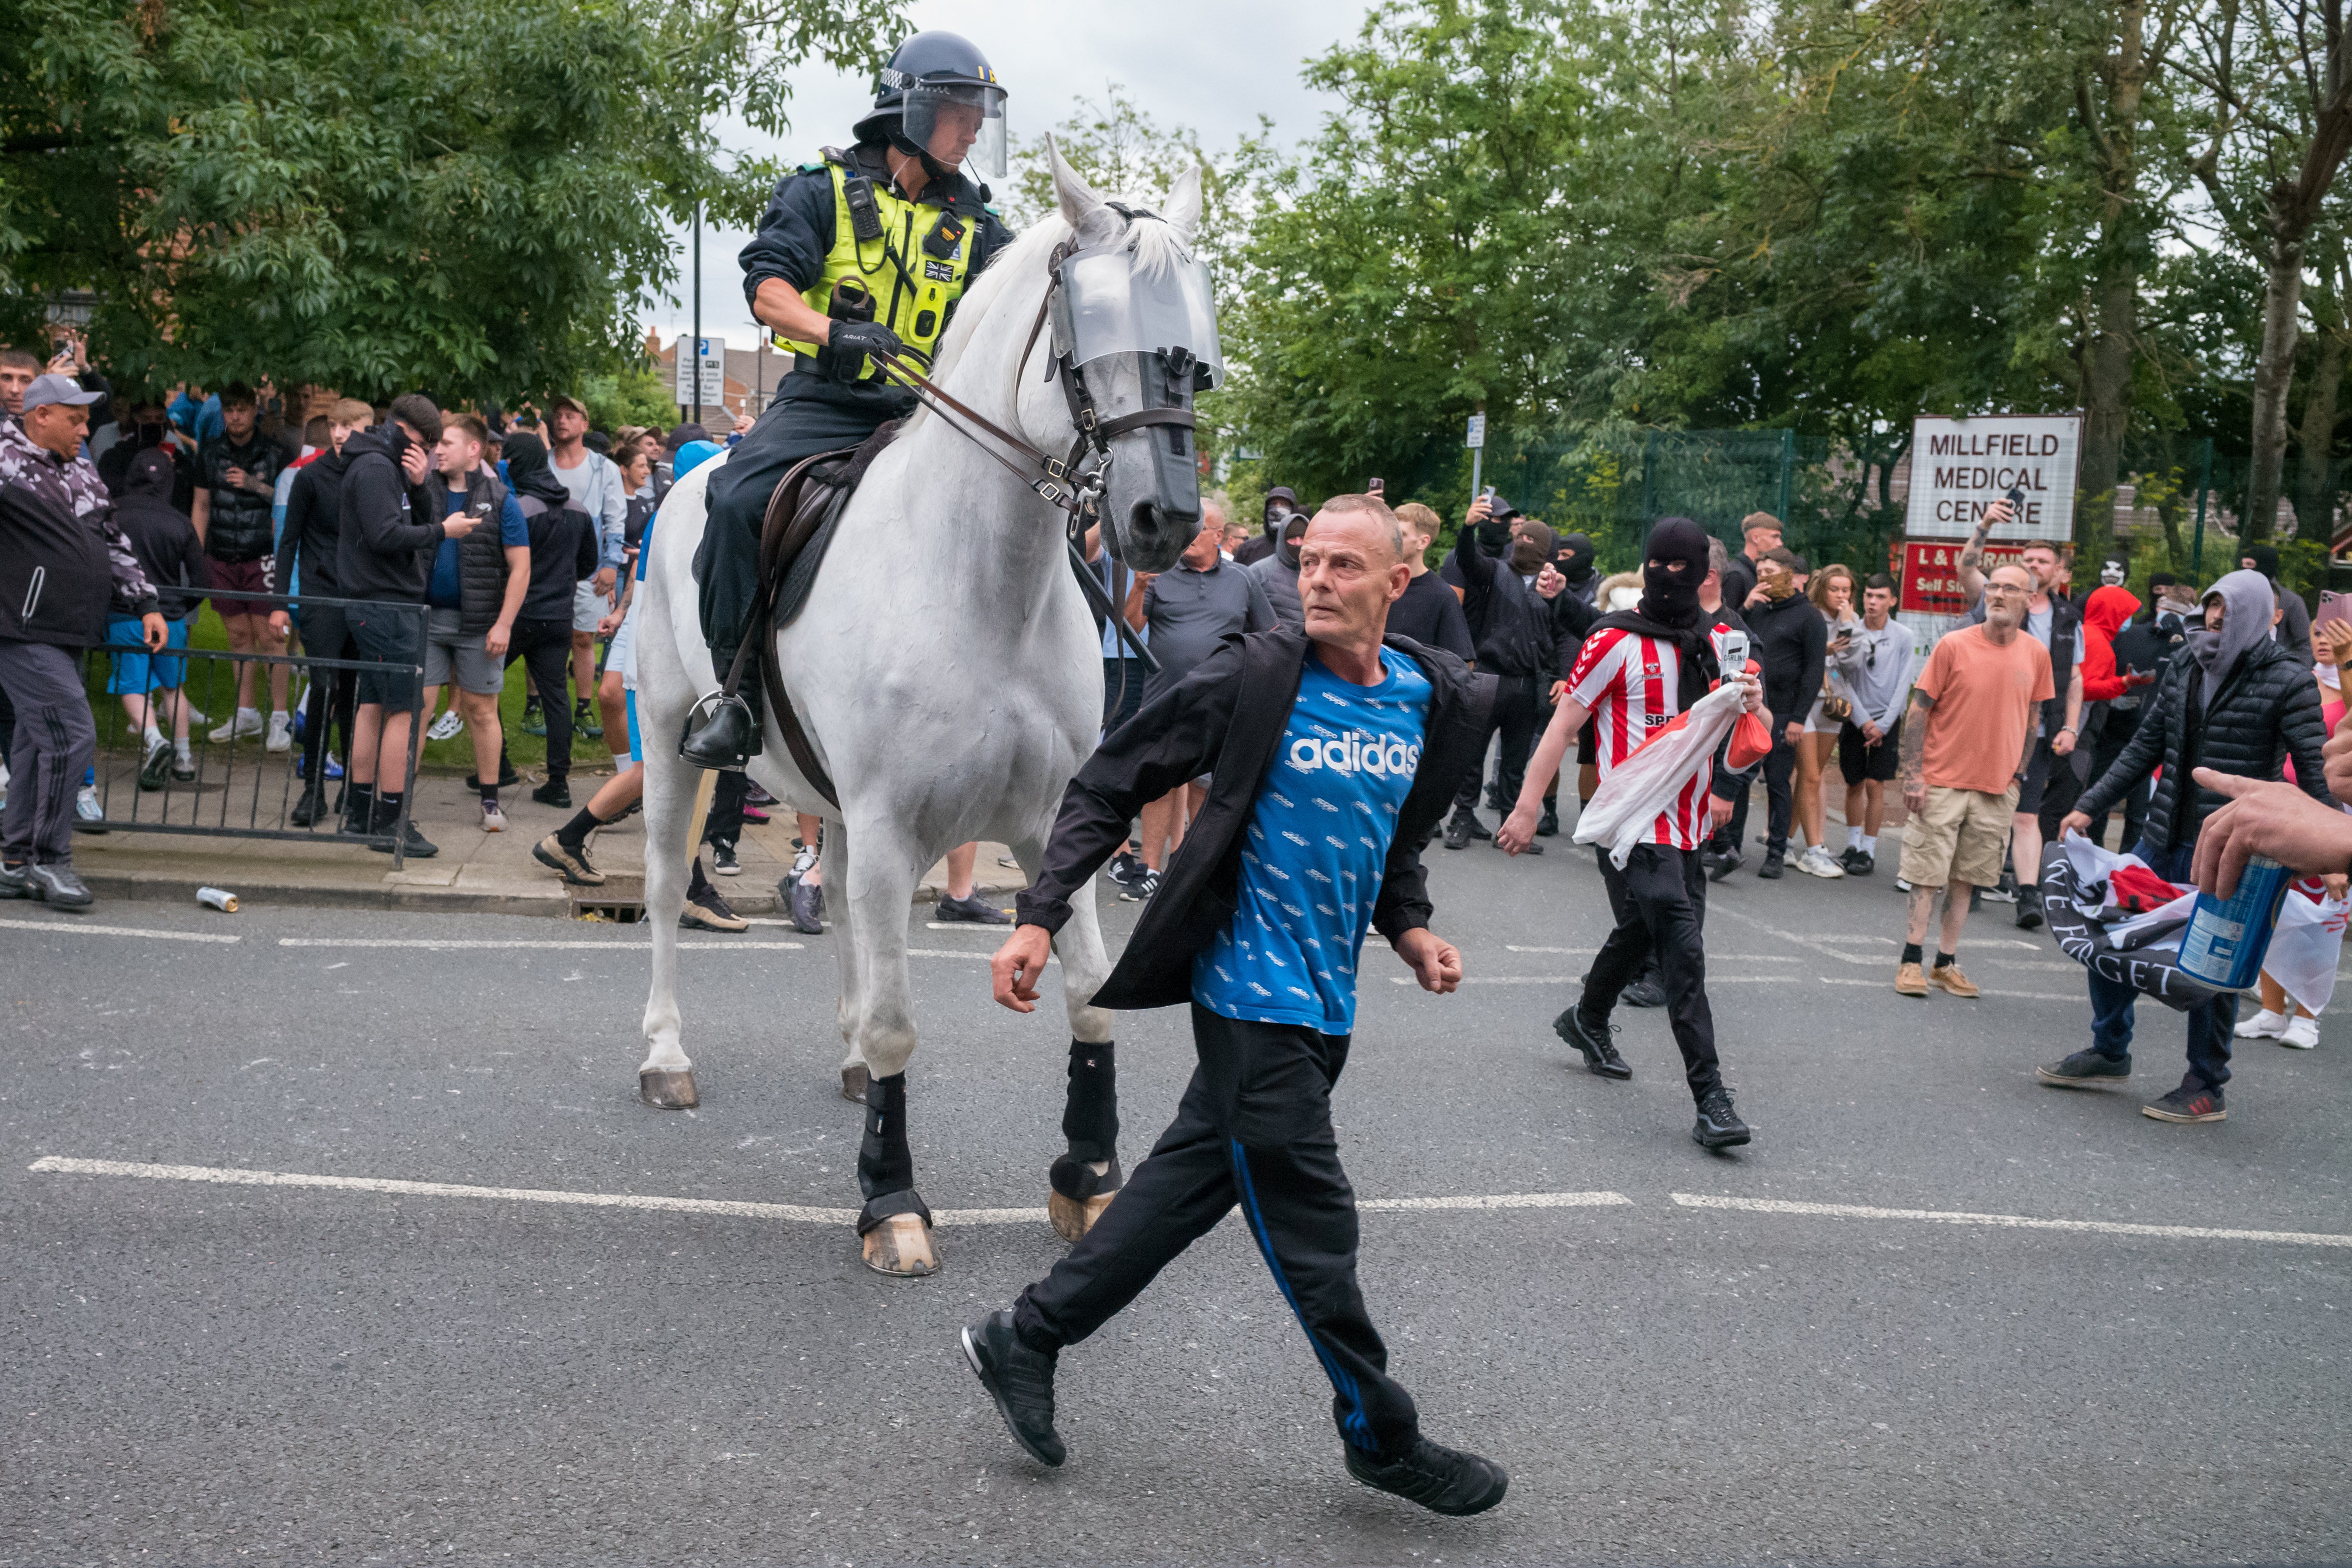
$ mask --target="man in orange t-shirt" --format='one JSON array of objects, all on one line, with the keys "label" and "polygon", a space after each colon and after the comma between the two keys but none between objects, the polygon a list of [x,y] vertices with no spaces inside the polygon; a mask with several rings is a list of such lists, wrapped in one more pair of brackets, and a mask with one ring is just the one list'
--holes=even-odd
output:
[{"label": "man in orange t-shirt", "polygon": [[[1971,889],[1998,883],[2013,812],[2035,738],[2034,717],[2055,691],[2048,652],[2021,629],[2033,584],[2026,568],[2012,564],[1997,568],[1984,586],[1985,622],[1948,632],[1937,643],[1915,685],[1902,736],[1900,778],[1908,816],[1899,875],[1910,887],[1906,943],[1895,985],[1900,994],[1925,997],[1932,984],[1958,996],[1974,998],[1980,993],[1955,963],[1958,942],[1969,911]],[[1940,889],[1945,894],[1939,946],[1933,969],[1923,973],[1922,958],[1934,898]]]}]

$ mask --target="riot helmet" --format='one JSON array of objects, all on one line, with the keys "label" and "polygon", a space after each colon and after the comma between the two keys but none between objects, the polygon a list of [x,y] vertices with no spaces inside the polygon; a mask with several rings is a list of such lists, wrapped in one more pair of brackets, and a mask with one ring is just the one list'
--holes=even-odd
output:
[{"label": "riot helmet", "polygon": [[901,43],[879,75],[874,108],[855,128],[862,141],[882,134],[904,154],[919,157],[931,178],[942,178],[961,169],[980,177],[1003,179],[1008,169],[1003,106],[1007,96],[983,56],[966,38],[943,30],[929,30],[913,35]]}]

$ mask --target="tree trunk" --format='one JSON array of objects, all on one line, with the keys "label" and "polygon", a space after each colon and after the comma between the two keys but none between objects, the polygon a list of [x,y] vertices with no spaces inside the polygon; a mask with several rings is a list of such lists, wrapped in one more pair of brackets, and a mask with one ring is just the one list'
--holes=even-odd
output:
[{"label": "tree trunk", "polygon": [[2099,289],[2096,304],[2097,329],[2084,365],[2084,384],[2085,412],[2074,532],[2077,559],[2098,561],[2111,552],[2113,540],[2116,500],[2133,378],[2137,269],[2121,261]]},{"label": "tree trunk", "polygon": [[2332,542],[2335,489],[2331,482],[2332,449],[2342,380],[2352,355],[2352,338],[2340,329],[2325,329],[2318,334],[2319,345],[2313,376],[2306,392],[2304,416],[2298,432],[2299,463],[2294,500],[2299,538]]},{"label": "tree trunk", "polygon": [[2242,542],[2248,544],[2268,542],[2274,532],[2287,432],[2287,403],[2300,330],[2298,321],[2305,257],[2304,231],[2273,224],[2274,243],[2269,261],[2263,331],[2252,391],[2251,473],[2239,531]]}]

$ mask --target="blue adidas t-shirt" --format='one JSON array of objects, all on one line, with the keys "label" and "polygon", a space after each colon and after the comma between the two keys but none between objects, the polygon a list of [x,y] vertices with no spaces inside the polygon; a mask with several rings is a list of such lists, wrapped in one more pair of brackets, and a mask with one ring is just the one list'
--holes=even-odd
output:
[{"label": "blue adidas t-shirt", "polygon": [[1384,680],[1369,689],[1342,681],[1310,655],[1274,767],[1256,799],[1242,855],[1238,908],[1225,931],[1195,959],[1192,994],[1202,1006],[1236,1019],[1302,1026],[1333,1036],[1352,1033],[1357,962],[1379,893],[1398,816],[1422,754],[1432,686],[1412,659],[1383,647]]}]

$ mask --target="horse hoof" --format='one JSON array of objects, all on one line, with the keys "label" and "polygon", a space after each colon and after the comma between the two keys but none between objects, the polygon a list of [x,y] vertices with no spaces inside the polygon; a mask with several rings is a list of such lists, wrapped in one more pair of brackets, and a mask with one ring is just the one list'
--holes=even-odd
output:
[{"label": "horse hoof", "polygon": [[648,1069],[640,1072],[640,1098],[646,1105],[659,1109],[691,1109],[698,1106],[698,1095],[691,1068],[680,1071]]},{"label": "horse hoof", "polygon": [[841,1070],[841,1094],[844,1099],[854,1103],[865,1104],[870,1081],[869,1069],[862,1064],[845,1068]]},{"label": "horse hoof", "polygon": [[1117,1195],[1116,1192],[1105,1193],[1083,1199],[1072,1199],[1056,1191],[1050,1191],[1047,1213],[1053,1227],[1066,1241],[1074,1244],[1087,1233]]},{"label": "horse hoof", "polygon": [[907,1213],[886,1219],[863,1237],[864,1261],[868,1268],[879,1273],[904,1278],[922,1278],[937,1272],[940,1263],[929,1240],[929,1228],[919,1215]]}]

